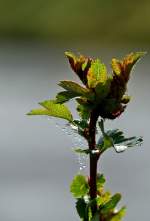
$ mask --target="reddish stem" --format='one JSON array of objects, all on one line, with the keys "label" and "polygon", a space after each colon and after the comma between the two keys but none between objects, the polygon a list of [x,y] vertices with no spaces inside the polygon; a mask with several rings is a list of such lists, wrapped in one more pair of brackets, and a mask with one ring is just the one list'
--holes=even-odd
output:
[{"label": "reddish stem", "polygon": [[[90,154],[90,178],[89,182],[90,190],[90,196],[91,200],[92,200],[96,199],[97,195],[97,187],[96,183],[97,175],[97,163],[99,158],[99,154],[98,156],[95,154]],[[92,111],[91,113],[89,127],[89,138],[88,140],[89,148],[91,151],[95,149],[96,145],[96,138],[95,140],[96,132],[96,125],[98,118],[98,114],[96,110]],[[97,209],[97,204],[95,200],[95,203],[92,204],[92,215],[94,215],[96,213]]]}]

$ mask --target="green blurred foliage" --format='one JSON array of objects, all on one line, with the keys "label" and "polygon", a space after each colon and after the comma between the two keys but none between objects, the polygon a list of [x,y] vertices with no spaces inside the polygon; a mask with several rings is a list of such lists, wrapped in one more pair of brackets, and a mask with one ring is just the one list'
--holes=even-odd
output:
[{"label": "green blurred foliage", "polygon": [[50,39],[54,39],[60,41],[71,41],[75,40],[84,41],[94,41],[129,42],[138,42],[149,43],[150,39],[150,28],[149,30],[150,22],[150,0],[145,0],[141,1],[129,0],[124,1],[116,0],[95,0],[91,1],[87,0],[78,0],[74,1],[66,0],[61,1],[59,0],[11,0],[0,0],[0,37],[21,37]]}]

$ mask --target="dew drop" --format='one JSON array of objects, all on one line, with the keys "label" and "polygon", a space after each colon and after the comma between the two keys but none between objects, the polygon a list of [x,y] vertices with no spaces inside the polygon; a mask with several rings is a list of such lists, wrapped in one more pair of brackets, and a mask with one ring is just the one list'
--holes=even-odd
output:
[{"label": "dew drop", "polygon": [[80,172],[84,170],[86,167],[87,163],[86,160],[87,162],[87,157],[83,154],[78,154],[78,160],[79,168]]},{"label": "dew drop", "polygon": [[118,213],[119,210],[116,208],[114,209],[114,213]]},{"label": "dew drop", "polygon": [[56,123],[56,127],[60,128],[64,133],[68,135],[71,139],[73,146],[78,147],[85,147],[86,143],[85,139],[78,134],[78,127],[74,125],[67,123],[67,124],[61,121],[61,122],[59,121],[58,123],[56,120],[55,125]]},{"label": "dew drop", "polygon": [[139,140],[138,140],[136,144],[136,146],[140,146],[139,147],[143,145],[143,139]]},{"label": "dew drop", "polygon": [[84,196],[84,201],[87,203],[89,203],[89,196],[87,195]]},{"label": "dew drop", "polygon": [[[48,119],[48,120],[53,121],[55,124],[57,128],[58,128],[66,134],[70,139],[72,143],[73,147],[78,148],[86,148],[87,144],[86,140],[78,134],[78,127],[72,124],[67,123],[63,120],[59,119],[59,120],[51,118],[50,116]],[[79,166],[79,170],[80,172],[84,170],[86,168],[87,162],[87,156],[83,154],[79,154],[78,152],[77,157],[77,162]]]},{"label": "dew drop", "polygon": [[141,145],[142,147],[143,142],[140,142],[135,145],[140,147]]},{"label": "dew drop", "polygon": [[124,152],[128,147],[124,145],[114,145],[115,151],[118,153]]},{"label": "dew drop", "polygon": [[91,153],[93,154],[97,154],[101,152],[97,149],[96,150],[92,150]]}]

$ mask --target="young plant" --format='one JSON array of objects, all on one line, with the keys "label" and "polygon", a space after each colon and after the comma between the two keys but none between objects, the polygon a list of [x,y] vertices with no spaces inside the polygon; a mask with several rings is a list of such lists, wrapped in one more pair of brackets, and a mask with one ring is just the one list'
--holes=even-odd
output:
[{"label": "young plant", "polygon": [[[125,110],[130,99],[126,91],[132,68],[139,59],[144,56],[145,53],[141,52],[131,53],[121,60],[113,58],[111,62],[112,73],[108,74],[106,67],[99,59],[94,59],[81,55],[77,57],[72,52],[66,52],[65,54],[68,59],[71,66],[76,75],[80,78],[82,85],[75,82],[66,80],[60,81],[59,86],[63,88],[63,91],[59,92],[54,100],[48,100],[40,102],[41,108],[32,110],[28,115],[46,115],[65,119],[71,126],[77,130],[78,134],[84,138],[87,142],[88,147],[84,149],[79,147],[75,151],[80,154],[89,154],[89,165],[90,169],[88,177],[79,174],[75,176],[71,184],[70,190],[76,199],[76,208],[81,220],[86,221],[121,221],[121,220],[125,213],[125,206],[118,210],[117,211],[116,207],[122,196],[118,193],[112,196],[110,192],[104,192],[105,176],[97,172],[97,167],[98,161],[103,153],[112,147],[118,153],[125,151],[128,148],[142,144],[142,137],[136,137],[134,136],[126,138],[123,132],[118,129],[105,131],[104,124],[106,120],[113,120],[120,116]],[[75,99],[77,103],[77,111],[79,115],[79,119],[74,119],[69,109],[64,103],[65,103],[72,99]],[[96,139],[96,135],[100,129],[101,135],[98,141]]]}]

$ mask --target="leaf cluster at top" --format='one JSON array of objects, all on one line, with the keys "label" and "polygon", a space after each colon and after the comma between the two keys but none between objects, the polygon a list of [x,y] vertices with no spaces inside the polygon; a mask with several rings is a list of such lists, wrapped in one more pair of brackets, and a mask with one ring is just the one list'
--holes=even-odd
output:
[{"label": "leaf cluster at top", "polygon": [[130,100],[130,97],[126,93],[127,85],[130,75],[130,73],[134,65],[145,53],[141,52],[132,53],[128,55],[122,60],[118,60],[113,58],[111,63],[112,71],[112,75],[108,74],[106,66],[98,59],[94,59],[81,55],[78,57],[69,51],[65,53],[73,70],[80,79],[82,83],[82,85],[72,81],[66,80],[60,81],[59,86],[65,89],[57,94],[55,100],[49,100],[38,103],[43,107],[38,109],[33,110],[27,115],[46,115],[55,117],[62,118],[70,122],[74,121],[72,115],[68,108],[63,104],[71,99],[76,98],[77,104],[77,110],[81,119],[87,121],[89,118],[92,110],[96,110],[99,116],[103,118],[114,119],[119,116],[124,110],[127,104]]}]

